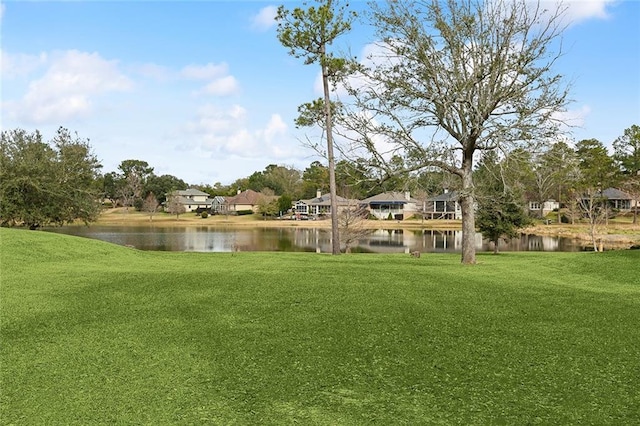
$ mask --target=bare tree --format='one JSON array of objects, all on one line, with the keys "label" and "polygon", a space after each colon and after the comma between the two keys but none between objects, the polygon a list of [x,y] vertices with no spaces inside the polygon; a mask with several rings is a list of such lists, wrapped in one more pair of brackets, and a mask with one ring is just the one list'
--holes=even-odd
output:
[{"label": "bare tree", "polygon": [[157,211],[159,204],[156,197],[153,193],[154,192],[150,192],[145,199],[142,206],[143,211],[149,213],[150,221],[154,220],[153,219],[153,216]]},{"label": "bare tree", "polygon": [[359,80],[352,78],[346,83],[350,95],[340,116],[342,135],[351,142],[342,150],[369,158],[371,163],[384,168],[391,155],[402,155],[410,171],[435,166],[459,177],[463,232],[462,263],[475,263],[475,201],[473,177],[474,154],[480,151],[508,151],[515,147],[549,140],[559,133],[562,125],[557,115],[567,105],[567,89],[561,76],[551,70],[561,54],[558,42],[565,24],[561,21],[565,9],[561,6],[549,11],[529,0],[449,0],[445,1],[390,1],[385,4],[371,3],[370,21],[376,28],[379,41],[362,66]]},{"label": "bare tree", "polygon": [[589,226],[589,235],[595,252],[602,251],[600,236],[601,232],[600,231],[602,226],[607,223],[609,211],[607,200],[602,197],[602,192],[594,188],[587,188],[579,197],[577,200],[577,204],[583,216],[587,219]]},{"label": "bare tree", "polygon": [[124,178],[124,183],[119,190],[119,194],[124,206],[128,208],[134,206],[135,200],[140,199],[143,187],[142,182],[140,178],[137,174],[130,174]]},{"label": "bare tree", "polygon": [[178,195],[174,193],[170,195],[167,199],[167,212],[171,214],[175,214],[178,221],[179,215],[186,212],[185,206],[181,203]]},{"label": "bare tree", "polygon": [[350,201],[348,205],[343,207],[339,212],[338,215],[340,230],[340,241],[345,247],[345,253],[351,253],[352,247],[361,239],[369,235],[373,231],[367,227],[366,222],[368,210],[358,205],[353,201]]},{"label": "bare tree", "polygon": [[414,198],[420,201],[420,205],[418,209],[421,219],[421,224],[424,225],[425,216],[427,215],[427,209],[428,201],[427,201],[430,197],[428,192],[424,190],[420,189],[414,193]]}]

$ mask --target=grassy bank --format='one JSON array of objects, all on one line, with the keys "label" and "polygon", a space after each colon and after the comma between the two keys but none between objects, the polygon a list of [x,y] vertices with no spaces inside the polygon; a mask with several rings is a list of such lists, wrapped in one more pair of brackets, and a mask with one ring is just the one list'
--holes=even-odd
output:
[{"label": "grassy bank", "polygon": [[[237,216],[233,215],[209,215],[206,219],[192,212],[182,214],[178,216],[162,212],[155,213],[152,218],[146,213],[124,208],[105,209],[94,224],[100,225],[131,226],[200,226],[223,227],[289,227],[312,228],[323,228],[330,229],[332,223],[328,218],[320,220],[292,220],[272,218],[265,218],[258,214]],[[363,220],[363,226],[374,229],[417,228],[425,227],[431,229],[461,229],[461,222],[457,220],[423,220],[413,218],[404,221],[390,220]]]},{"label": "grassy bank", "polygon": [[292,424],[606,424],[638,424],[640,420],[640,251],[593,253],[518,253],[479,256],[478,266],[461,267],[458,255],[423,255],[419,260],[405,255],[322,255],[302,253],[195,253],[143,252],[96,241],[49,233],[1,229],[0,334],[0,418],[4,424]]}]

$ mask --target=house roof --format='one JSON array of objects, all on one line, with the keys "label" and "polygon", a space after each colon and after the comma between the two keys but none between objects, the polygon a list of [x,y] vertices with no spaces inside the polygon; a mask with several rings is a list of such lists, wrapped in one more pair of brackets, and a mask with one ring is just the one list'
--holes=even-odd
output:
[{"label": "house roof", "polygon": [[387,192],[378,194],[363,200],[362,203],[373,204],[398,204],[417,203],[418,201],[410,197],[407,197],[407,193],[397,192]]},{"label": "house roof", "polygon": [[[249,189],[231,197],[226,198],[226,203],[230,205],[257,205],[261,199],[266,196],[250,189]],[[269,200],[279,198],[277,197],[266,197]]]},{"label": "house roof", "polygon": [[177,199],[180,204],[187,205],[199,205],[208,206],[211,204],[212,200],[211,198],[207,198],[206,200],[202,201],[199,200],[197,201],[191,198],[186,197],[179,195],[178,194]]},{"label": "house roof", "polygon": [[176,191],[178,195],[187,197],[190,196],[203,196],[210,197],[210,194],[203,192],[193,188],[189,188],[185,190],[180,190]]},{"label": "house roof", "polygon": [[602,191],[602,196],[610,200],[630,200],[634,198],[629,194],[625,192],[615,188],[608,188]]},{"label": "house roof", "polygon": [[[324,194],[319,197],[315,197],[311,199],[301,200],[297,201],[296,204],[301,204],[323,206],[330,206],[330,194]],[[346,205],[350,203],[350,200],[340,196],[336,196],[337,202],[340,205]],[[354,201],[354,204],[357,204],[357,201]]]},{"label": "house roof", "polygon": [[444,193],[430,198],[426,200],[432,202],[439,201],[457,201],[459,197],[458,198],[458,194],[455,190],[451,192],[446,192]]}]

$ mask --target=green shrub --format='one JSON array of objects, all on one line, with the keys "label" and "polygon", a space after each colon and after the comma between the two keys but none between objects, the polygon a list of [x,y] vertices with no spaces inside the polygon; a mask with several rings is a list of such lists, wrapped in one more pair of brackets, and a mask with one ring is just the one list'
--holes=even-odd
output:
[{"label": "green shrub", "polygon": [[201,218],[206,219],[208,217],[208,213],[207,211],[203,211],[201,214]]},{"label": "green shrub", "polygon": [[239,210],[235,213],[239,216],[246,215],[250,215],[254,213],[253,210],[249,209],[245,210]]}]

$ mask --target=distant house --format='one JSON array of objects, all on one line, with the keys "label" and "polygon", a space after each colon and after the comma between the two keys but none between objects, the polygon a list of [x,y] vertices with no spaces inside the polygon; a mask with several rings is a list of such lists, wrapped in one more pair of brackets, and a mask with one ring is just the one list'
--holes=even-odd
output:
[{"label": "distant house", "polygon": [[560,203],[552,199],[551,199],[542,203],[535,201],[530,201],[528,205],[529,212],[534,214],[541,215],[543,217],[551,212],[560,208]]},{"label": "distant house", "polygon": [[378,219],[387,219],[390,217],[395,220],[402,220],[407,219],[415,215],[419,210],[420,202],[412,198],[409,192],[386,192],[364,199],[361,203],[369,210],[370,214],[374,216]]},{"label": "distant house", "polygon": [[614,188],[608,188],[600,192],[596,193],[595,196],[596,199],[604,199],[608,203],[609,207],[618,210],[626,212],[630,211],[640,205],[640,200],[634,199],[634,197],[627,193],[621,190]]},{"label": "distant house", "polygon": [[[322,194],[318,190],[315,197],[310,199],[298,200],[293,205],[293,212],[297,217],[308,216],[316,217],[324,215],[331,215],[331,209],[330,194]],[[356,208],[360,202],[357,200],[350,200],[343,197],[337,196],[337,200],[338,210],[352,206]]]},{"label": "distant house", "polygon": [[226,213],[227,207],[226,201],[225,197],[219,196],[214,196],[211,200],[211,206],[210,208],[212,213],[217,214],[222,214]]},{"label": "distant house", "polygon": [[278,198],[279,197],[273,196],[269,197],[250,189],[243,191],[238,190],[237,195],[231,197],[227,197],[225,203],[227,212],[233,214],[242,211],[252,210],[253,212],[257,212],[260,203],[264,201],[269,202]]},{"label": "distant house", "polygon": [[434,197],[428,198],[425,202],[422,213],[425,219],[437,219],[458,220],[462,219],[462,214],[461,205],[459,201],[459,194],[455,191],[450,192],[446,190],[444,193]]},{"label": "distant house", "polygon": [[198,212],[208,210],[210,209],[212,201],[209,194],[206,193],[193,188],[187,188],[189,189],[175,191],[167,195],[167,198],[172,197],[177,197],[177,201],[184,206],[186,212]]}]

